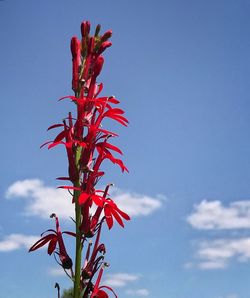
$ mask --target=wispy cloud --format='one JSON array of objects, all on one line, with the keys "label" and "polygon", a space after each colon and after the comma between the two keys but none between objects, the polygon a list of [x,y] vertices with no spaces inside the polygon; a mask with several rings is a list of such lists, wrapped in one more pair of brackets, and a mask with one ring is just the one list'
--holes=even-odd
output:
[{"label": "wispy cloud", "polygon": [[[118,288],[130,286],[132,283],[139,280],[141,276],[137,274],[119,273],[115,273],[117,274],[108,274],[107,273],[106,278],[103,282],[103,284],[107,284],[108,286]],[[143,288],[138,288],[140,289],[129,289],[125,291],[126,294],[130,296],[136,297],[136,296],[140,297],[144,297],[149,296],[149,292],[147,289]],[[52,276],[57,277],[65,276],[65,273],[63,269],[54,267],[55,268],[51,268],[48,270],[48,274]]]},{"label": "wispy cloud", "polygon": [[11,234],[7,236],[6,236],[1,240],[0,241],[0,252],[8,252],[23,248],[27,249],[33,245],[38,239],[38,237],[36,236],[31,235],[15,234]]},{"label": "wispy cloud", "polygon": [[131,216],[144,216],[149,215],[155,211],[162,207],[162,203],[165,199],[165,197],[161,195],[157,195],[156,198],[145,195],[121,190],[117,188],[114,188],[110,193],[114,200],[115,201],[116,201],[120,208],[126,212]]},{"label": "wispy cloud", "polygon": [[25,206],[25,214],[28,216],[37,216],[43,218],[48,219],[51,213],[55,213],[60,216],[61,219],[69,218],[69,216],[73,216],[74,212],[74,208],[71,202],[71,197],[66,191],[61,189],[57,189],[53,187],[45,186],[41,180],[37,179],[28,179],[26,180],[18,181],[12,184],[8,189],[6,193],[6,198],[22,198],[27,199],[27,203]]},{"label": "wispy cloud", "polygon": [[192,228],[209,230],[210,229],[243,229],[250,228],[250,200],[240,201],[236,201],[231,203],[227,206],[223,206],[222,202],[218,200],[214,201],[209,201],[203,200],[199,204],[194,206],[194,212],[190,215],[187,218],[188,223],[192,225]]},{"label": "wispy cloud", "polygon": [[[115,288],[128,287],[132,287],[130,286],[141,278],[141,275],[137,274],[119,273],[115,273],[117,274],[108,274],[106,277],[106,278],[103,283]],[[137,297],[135,296],[144,297],[149,296],[149,292],[147,289],[143,288],[138,288],[140,289],[129,289],[125,291],[126,294],[130,296]]]},{"label": "wispy cloud", "polygon": [[[67,191],[44,185],[43,181],[36,179],[28,179],[26,180],[18,181],[12,184],[8,189],[6,193],[6,198],[23,198],[27,200],[27,204],[25,206],[25,214],[28,216],[38,216],[47,219],[52,212],[56,213],[62,219],[69,219],[69,217],[74,215],[74,207],[71,202],[71,195],[67,193]],[[162,206],[162,197],[158,196],[155,198],[148,196],[120,190],[121,189],[114,188],[111,192],[112,198],[116,201],[120,208],[132,216],[145,216],[151,214]]]},{"label": "wispy cloud", "polygon": [[236,260],[242,262],[250,261],[250,238],[246,237],[247,238],[231,239],[221,239],[206,241],[201,241],[198,245],[197,254],[196,252],[197,263],[192,265],[198,266],[197,267],[202,270],[217,269],[223,269],[227,267],[232,260]]},{"label": "wispy cloud", "polygon": [[127,285],[127,284],[137,280],[141,277],[140,276],[135,274],[121,273],[117,273],[115,274],[107,274],[106,278],[104,282],[106,284],[107,284],[112,287],[123,287]]},{"label": "wispy cloud", "polygon": [[48,273],[49,275],[57,277],[63,276],[67,276],[66,275],[62,267],[61,268],[57,267],[59,268],[49,268]]},{"label": "wispy cloud", "polygon": [[219,269],[223,269],[229,266],[232,260],[243,262],[250,261],[250,237],[243,237],[233,238],[229,233],[225,234],[226,229],[231,231],[236,230],[240,232],[239,230],[250,228],[250,200],[238,201],[231,202],[226,206],[219,200],[210,201],[204,200],[194,206],[194,212],[187,217],[187,221],[194,229],[205,230],[217,230],[220,235],[218,239],[203,241],[199,241],[196,247],[196,262],[188,262],[184,267],[189,268],[197,267],[202,270]]},{"label": "wispy cloud", "polygon": [[147,289],[141,288],[143,289],[130,290],[126,290],[126,292],[125,292],[127,295],[135,297],[136,296],[142,297],[146,297],[149,296],[150,293],[149,292]]}]

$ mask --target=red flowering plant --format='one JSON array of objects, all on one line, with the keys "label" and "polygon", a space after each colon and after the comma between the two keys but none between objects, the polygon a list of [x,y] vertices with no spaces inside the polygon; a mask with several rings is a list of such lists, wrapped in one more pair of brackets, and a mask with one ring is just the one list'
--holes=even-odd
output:
[{"label": "red flowering plant", "polygon": [[[55,218],[56,229],[50,229],[44,232],[39,240],[29,250],[34,251],[45,245],[48,245],[47,251],[49,255],[54,254],[56,260],[73,282],[73,298],[104,298],[109,297],[107,292],[113,293],[117,297],[112,288],[108,286],[101,285],[101,279],[104,268],[108,264],[103,260],[106,250],[105,246],[100,240],[102,226],[105,222],[110,230],[115,220],[124,228],[123,220],[130,220],[129,216],[119,208],[109,195],[108,191],[111,184],[107,185],[103,191],[95,187],[104,173],[101,168],[103,161],[108,160],[117,165],[123,172],[128,170],[121,159],[117,158],[116,154],[122,155],[122,151],[109,141],[118,135],[103,128],[102,123],[104,119],[111,119],[127,127],[128,121],[124,116],[124,111],[116,106],[120,103],[114,96],[99,97],[103,87],[102,83],[97,83],[97,79],[102,69],[104,62],[103,52],[113,44],[109,40],[112,34],[111,29],[100,36],[100,24],[96,28],[94,36],[90,36],[90,24],[87,20],[81,24],[81,40],[74,36],[71,41],[72,63],[72,88],[75,94],[63,97],[59,100],[69,99],[76,106],[76,117],[69,112],[63,122],[50,126],[48,130],[60,128],[60,132],[53,141],[47,142],[40,147],[46,146],[50,149],[62,144],[65,148],[68,160],[68,177],[60,177],[56,179],[69,181],[70,185],[64,185],[58,187],[68,190],[72,197],[72,203],[75,207],[75,215],[73,219],[75,226],[75,232],[66,231],[62,232],[59,224],[59,220],[56,214],[52,214],[50,218]],[[70,234],[75,240],[75,258],[74,263],[67,252],[63,237]],[[60,289],[58,284],[55,285],[58,290],[58,298],[60,295]],[[81,257],[85,250],[85,258]]]}]

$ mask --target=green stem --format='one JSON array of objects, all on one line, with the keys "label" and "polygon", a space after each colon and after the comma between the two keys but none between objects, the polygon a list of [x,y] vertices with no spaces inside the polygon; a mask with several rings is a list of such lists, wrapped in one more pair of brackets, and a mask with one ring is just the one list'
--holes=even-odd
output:
[{"label": "green stem", "polygon": [[[81,240],[81,233],[79,229],[79,228],[81,221],[81,209],[78,203],[78,200],[80,193],[79,191],[74,191],[75,209],[75,218],[76,224],[75,222],[76,228],[76,244],[75,249],[76,247],[75,256],[75,267],[74,286],[74,298],[79,298],[80,296],[80,286],[81,266],[81,257],[82,253]],[[75,186],[78,187],[80,186]]]},{"label": "green stem", "polygon": [[[81,220],[81,208],[78,202],[79,197],[80,195],[80,191],[78,190],[74,190],[75,213],[75,228],[76,232],[75,261],[75,266],[74,287],[74,298],[80,298],[81,286],[80,287],[81,267],[82,248],[82,244],[81,241],[82,236],[79,226],[80,228]],[[76,165],[78,166],[80,158],[81,152],[81,148],[77,148],[76,157]],[[79,188],[80,186],[80,181],[79,181],[74,184],[75,187]]]}]

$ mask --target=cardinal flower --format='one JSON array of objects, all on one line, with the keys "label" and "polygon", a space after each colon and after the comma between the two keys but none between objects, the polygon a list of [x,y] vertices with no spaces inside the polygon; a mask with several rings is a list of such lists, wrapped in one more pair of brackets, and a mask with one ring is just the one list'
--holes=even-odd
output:
[{"label": "cardinal flower", "polygon": [[101,289],[106,289],[112,292],[115,297],[118,298],[118,297],[115,293],[111,287],[107,286],[100,286],[100,283],[104,269],[105,265],[105,263],[101,268],[98,275],[92,294],[90,297],[91,298],[107,298],[109,297],[107,293],[103,290]]},{"label": "cardinal flower", "polygon": [[[120,102],[113,96],[100,96],[104,84],[96,82],[105,64],[104,51],[113,44],[109,41],[113,31],[109,30],[100,35],[101,26],[97,25],[93,36],[90,32],[90,22],[86,21],[81,23],[81,40],[75,36],[71,39],[72,69],[72,87],[74,94],[60,98],[60,100],[69,99],[75,106],[75,114],[69,112],[62,122],[50,126],[47,130],[60,129],[55,138],[40,147],[47,145],[49,149],[62,145],[65,147],[68,161],[68,175],[56,179],[65,180],[72,184],[57,187],[68,190],[74,205],[75,215],[72,219],[75,225],[75,233],[66,231],[62,232],[59,223],[58,217],[53,213],[50,217],[55,218],[56,228],[45,231],[37,242],[28,251],[34,251],[46,245],[48,254],[53,254],[59,258],[58,263],[65,269],[70,269],[70,271],[65,271],[74,283],[74,298],[109,298],[108,291],[112,292],[116,298],[118,298],[111,287],[99,285],[106,262],[104,262],[105,246],[100,240],[102,224],[105,221],[109,229],[113,228],[114,221],[124,228],[124,220],[130,220],[129,216],[118,207],[108,194],[110,184],[103,190],[97,188],[97,183],[105,174],[102,169],[103,163],[107,160],[116,165],[124,172],[128,172],[127,168],[120,157],[123,153],[121,149],[112,143],[113,138],[119,135],[104,128],[105,120],[116,122],[124,126],[128,126],[128,121],[123,110],[117,106]],[[72,266],[72,261],[66,250],[63,238],[64,233],[75,237],[75,255],[74,270]],[[86,254],[82,265],[82,253],[86,248]],[[95,239],[93,247],[91,240]]]},{"label": "cardinal flower", "polygon": [[[50,218],[54,217],[56,222],[56,230],[50,229],[46,231],[42,234],[42,238],[37,241],[34,245],[30,247],[29,252],[34,251],[40,248],[46,244],[48,243],[48,247],[47,251],[50,256],[53,252],[57,254],[58,254],[59,258],[61,262],[61,266],[65,269],[69,269],[72,268],[72,261],[68,254],[67,253],[63,239],[62,234],[67,234],[73,236],[75,236],[75,234],[71,232],[66,231],[61,233],[61,229],[59,223],[58,217],[54,214],[52,214]],[[58,249],[56,251],[56,249],[58,245]],[[52,232],[48,234],[47,233],[47,232]],[[45,236],[43,235],[46,234]]]},{"label": "cardinal flower", "polygon": [[[91,242],[89,243],[88,248],[86,254],[84,265],[82,269],[82,275],[83,279],[91,279],[94,275],[99,269],[101,265],[104,258],[103,256],[106,252],[105,246],[102,242],[100,245],[100,236],[101,232],[102,222],[101,222],[98,227],[98,231],[97,232],[94,246],[90,257],[90,252],[92,244]],[[102,255],[97,255],[100,253]]]}]

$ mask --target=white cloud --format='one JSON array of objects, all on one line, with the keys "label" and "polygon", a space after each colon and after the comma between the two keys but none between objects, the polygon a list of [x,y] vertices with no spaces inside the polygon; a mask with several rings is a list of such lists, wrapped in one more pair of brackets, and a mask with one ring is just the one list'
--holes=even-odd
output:
[{"label": "white cloud", "polygon": [[110,194],[114,201],[118,204],[119,208],[120,208],[126,212],[131,216],[144,216],[148,215],[152,213],[161,207],[162,207],[162,202],[165,198],[162,196],[158,196],[155,198],[148,196],[131,192],[126,192],[116,188],[115,187],[113,191],[112,188]]},{"label": "white cloud", "polygon": [[112,287],[123,287],[127,285],[129,283],[138,280],[140,276],[135,274],[121,273],[118,273],[114,274],[107,274],[107,276],[104,282],[104,284],[106,284]]},{"label": "white cloud", "polygon": [[18,234],[11,234],[9,235],[4,237],[3,240],[0,240],[0,252],[7,252],[23,248],[28,249],[39,239],[37,236],[28,235]]},{"label": "white cloud", "polygon": [[28,180],[18,181],[12,184],[8,189],[6,193],[6,198],[24,198],[29,200],[25,208],[25,214],[29,216],[38,216],[43,218],[48,219],[51,213],[55,213],[62,219],[70,218],[68,217],[74,215],[74,207],[71,202],[71,197],[66,190],[58,189],[51,187],[45,186],[41,180],[37,179],[30,179]]},{"label": "white cloud", "polygon": [[66,274],[63,269],[62,267],[57,267],[59,268],[51,268],[48,270],[48,274],[55,277],[60,276],[66,276]]},{"label": "white cloud", "polygon": [[[141,276],[137,274],[119,273],[115,273],[117,274],[107,274],[106,278],[103,283],[103,284],[107,284],[109,286],[118,288],[119,287],[130,287],[131,283],[133,283],[139,280]],[[137,296],[144,297],[149,296],[149,292],[148,290],[144,288],[139,288],[141,289],[129,289],[125,291],[126,294],[134,297]]]},{"label": "white cloud", "polygon": [[[41,180],[37,179],[28,179],[26,180],[18,181],[12,184],[8,189],[6,193],[6,198],[23,198],[29,200],[25,208],[25,214],[28,216],[38,216],[47,219],[51,213],[55,213],[62,219],[69,219],[70,216],[74,217],[74,206],[71,202],[72,199],[70,194],[66,190],[58,189],[49,186],[45,186]],[[112,198],[117,202],[119,207],[131,216],[143,216],[148,215],[160,208],[162,205],[162,198],[159,196],[155,198],[147,196],[123,191],[116,188],[111,191]]]},{"label": "white cloud", "polygon": [[197,251],[196,256],[198,260],[197,267],[204,270],[215,269],[222,269],[228,267],[230,261],[235,260],[242,262],[250,261],[250,238],[246,238],[232,239],[222,239],[207,241],[203,241],[199,243],[199,246]]},{"label": "white cloud", "polygon": [[149,291],[147,289],[141,288],[143,289],[130,290],[126,290],[126,294],[135,297],[133,296],[137,296],[144,297],[149,296]]},{"label": "white cloud", "polygon": [[186,262],[184,265],[185,270],[186,269],[190,269],[194,267],[194,266],[193,262]]},{"label": "white cloud", "polygon": [[203,229],[207,230],[212,229],[237,229],[250,228],[250,200],[240,201],[236,201],[231,203],[226,207],[222,205],[221,201],[208,201],[204,200],[199,204],[194,206],[194,212],[186,218],[188,222],[193,227],[197,229]]},{"label": "white cloud", "polygon": [[238,295],[236,294],[229,294],[229,296],[228,294],[226,298],[238,298]]}]

